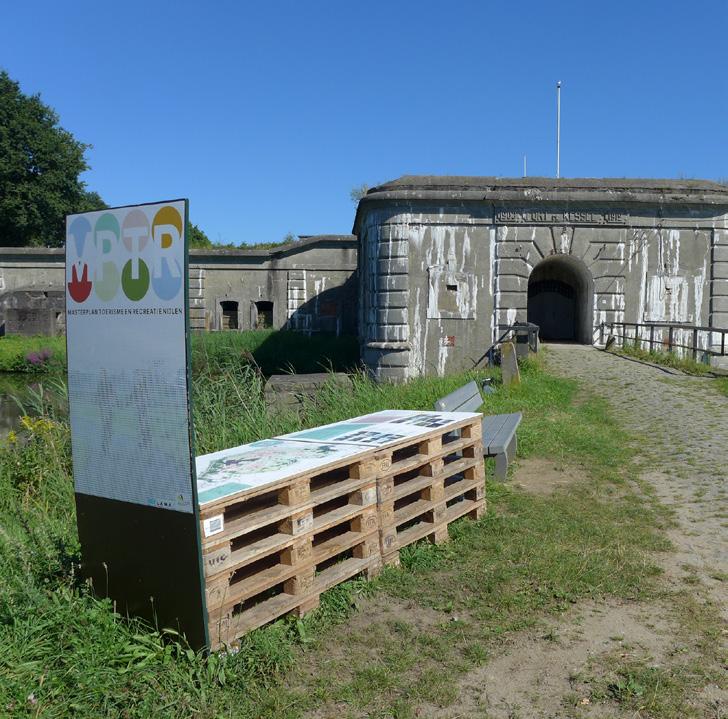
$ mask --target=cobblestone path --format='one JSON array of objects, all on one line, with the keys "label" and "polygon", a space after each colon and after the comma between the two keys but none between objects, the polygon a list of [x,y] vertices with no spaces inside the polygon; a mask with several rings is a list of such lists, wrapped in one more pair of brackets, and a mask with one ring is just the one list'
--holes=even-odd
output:
[{"label": "cobblestone path", "polygon": [[711,379],[686,376],[620,357],[586,346],[553,344],[546,347],[547,366],[556,374],[577,379],[609,402],[615,415],[625,428],[632,430],[642,443],[640,453],[649,462],[649,470],[642,476],[653,486],[662,502],[674,510],[679,525],[668,534],[678,551],[669,557],[666,569],[668,579],[682,580],[686,573],[697,574],[722,608],[724,617],[728,618],[728,398],[718,392]]}]

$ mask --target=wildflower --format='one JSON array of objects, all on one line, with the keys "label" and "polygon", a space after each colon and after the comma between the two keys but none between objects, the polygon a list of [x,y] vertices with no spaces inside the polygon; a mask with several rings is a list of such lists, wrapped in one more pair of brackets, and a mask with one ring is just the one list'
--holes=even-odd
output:
[{"label": "wildflower", "polygon": [[11,430],[7,435],[7,439],[8,443],[13,444],[17,443],[17,434],[15,431]]},{"label": "wildflower", "polygon": [[43,360],[40,355],[36,352],[31,352],[26,355],[26,361],[35,366],[37,366],[43,363]]}]

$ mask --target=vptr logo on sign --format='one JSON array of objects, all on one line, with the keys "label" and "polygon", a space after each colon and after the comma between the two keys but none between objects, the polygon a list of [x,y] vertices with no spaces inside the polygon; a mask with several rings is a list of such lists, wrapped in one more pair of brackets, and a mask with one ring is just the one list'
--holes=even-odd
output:
[{"label": "vptr logo on sign", "polygon": [[67,232],[67,279],[69,297],[78,304],[86,302],[92,293],[103,303],[125,297],[128,301],[137,302],[148,296],[150,291],[160,300],[173,300],[183,288],[183,217],[175,207],[166,205],[157,210],[152,219],[140,207],[101,213],[92,225],[87,215],[79,215],[70,222]]}]

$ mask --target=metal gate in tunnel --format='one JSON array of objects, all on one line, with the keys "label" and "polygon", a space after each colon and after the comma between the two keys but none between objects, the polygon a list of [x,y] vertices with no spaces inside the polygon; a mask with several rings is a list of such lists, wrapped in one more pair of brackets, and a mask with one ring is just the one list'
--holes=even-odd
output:
[{"label": "metal gate in tunnel", "polygon": [[546,258],[535,267],[529,278],[527,315],[528,321],[538,325],[540,329],[539,336],[543,341],[568,341],[589,344],[593,342],[593,281],[590,271],[582,261],[569,255],[556,255]]}]

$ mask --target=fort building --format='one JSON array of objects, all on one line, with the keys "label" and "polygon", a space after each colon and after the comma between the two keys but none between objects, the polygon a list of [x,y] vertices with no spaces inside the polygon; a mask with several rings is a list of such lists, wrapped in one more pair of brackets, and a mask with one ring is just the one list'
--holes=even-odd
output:
[{"label": "fort building", "polygon": [[[353,230],[359,239],[359,329],[363,359],[375,377],[395,381],[422,374],[441,374],[473,367],[504,328],[520,320],[540,325],[542,339],[590,344],[598,340],[603,322],[664,322],[728,328],[728,187],[714,182],[691,180],[583,179],[405,176],[369,190],[359,203]],[[703,347],[711,342],[711,333],[703,333]]]},{"label": "fort building", "polygon": [[[356,238],[350,235],[318,235],[303,238],[299,241],[269,249],[191,249],[189,262],[190,288],[190,322],[192,330],[206,330],[271,328],[356,335],[357,297],[355,278],[357,255]],[[65,267],[63,249],[39,248],[0,248],[0,325],[7,334],[55,334],[64,330]]]},{"label": "fort building", "polygon": [[[363,361],[377,379],[399,381],[422,374],[441,374],[474,367],[505,328],[521,320],[539,324],[541,339],[591,344],[602,339],[603,327],[613,322],[668,323],[681,327],[728,328],[728,186],[701,180],[583,179],[406,176],[371,189],[359,202],[352,235],[316,235],[270,249],[209,249],[189,251],[190,327],[199,331],[270,328],[359,335]],[[63,249],[0,247],[0,333],[53,334],[64,331],[65,270]],[[718,333],[699,331],[701,347],[710,347]]]}]

